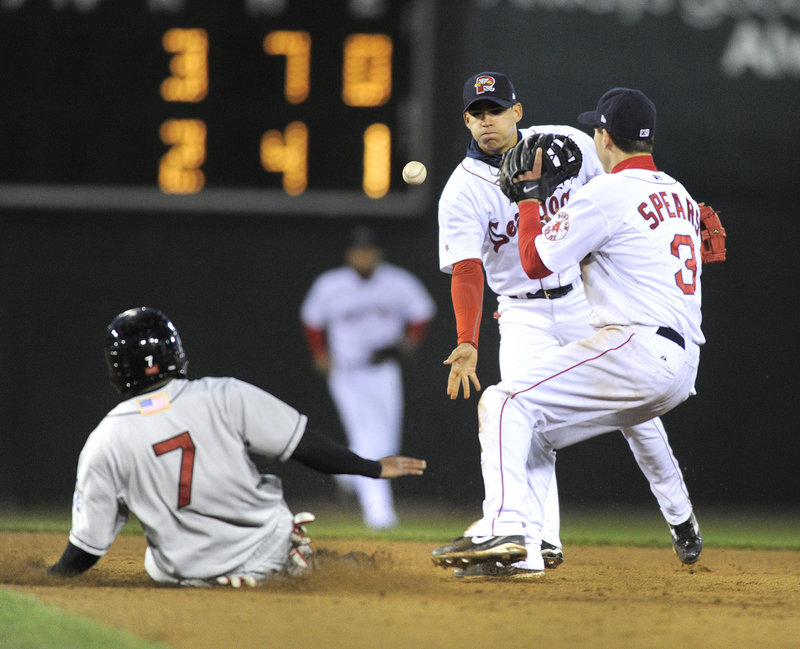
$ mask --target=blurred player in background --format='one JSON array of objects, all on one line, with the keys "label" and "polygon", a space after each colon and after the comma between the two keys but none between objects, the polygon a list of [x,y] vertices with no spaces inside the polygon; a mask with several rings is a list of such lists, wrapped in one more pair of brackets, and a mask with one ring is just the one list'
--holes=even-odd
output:
[{"label": "blurred player in background", "polygon": [[277,573],[299,574],[310,565],[311,550],[304,526],[315,518],[306,512],[293,516],[285,502],[279,477],[258,472],[249,452],[284,461],[292,459],[324,473],[353,473],[377,479],[422,474],[426,462],[412,458],[385,457],[377,461],[367,460],[307,426],[307,417],[276,397],[252,385],[233,378],[186,379],[187,359],[177,328],[161,311],[143,306],[120,314],[108,325],[104,347],[112,384],[125,399],[106,415],[87,440],[79,458],[69,541],[59,561],[48,569],[49,574],[75,575],[91,568],[107,551],[132,512],[141,523],[147,540],[145,569],[159,583],[199,586],[216,584],[256,586]]},{"label": "blurred player in background", "polygon": [[[435,311],[435,304],[420,280],[408,271],[386,262],[371,230],[358,227],[352,234],[345,253],[346,265],[325,272],[314,281],[301,307],[301,320],[315,367],[327,380],[332,398],[336,406],[351,449],[354,453],[380,457],[397,453],[401,447],[403,419],[403,383],[400,360],[415,350],[422,340]],[[365,524],[374,529],[390,529],[398,524],[391,488],[388,483],[355,476],[337,476],[340,489],[357,494]]]},{"label": "blurred player in background", "polygon": [[[523,113],[511,81],[501,72],[483,72],[469,77],[463,88],[463,121],[472,135],[465,158],[454,170],[439,199],[439,251],[441,271],[452,273],[451,290],[459,343],[444,363],[451,366],[446,393],[454,400],[462,388],[465,399],[470,397],[470,384],[480,390],[477,374],[478,346],[483,298],[484,273],[489,287],[497,294],[500,341],[499,362],[502,381],[513,382],[554,349],[594,333],[589,326],[590,309],[584,291],[578,264],[541,279],[530,279],[522,268],[518,250],[518,208],[501,191],[497,183],[501,156],[523,138],[536,133],[556,133],[570,136],[582,149],[583,163],[579,176],[562,184],[540,208],[543,222],[551,219],[583,184],[604,172],[590,136],[574,127],[559,125],[544,125],[518,129]],[[693,522],[692,507],[680,468],[671,450],[663,424],[659,418],[622,430],[671,530],[675,547],[682,561],[696,561],[702,547],[699,532]],[[520,571],[539,569],[542,554],[546,567],[556,567],[563,559],[555,472],[545,505],[545,524],[540,542],[531,538],[527,561],[517,565]],[[486,564],[478,564],[477,571],[490,569]]]}]

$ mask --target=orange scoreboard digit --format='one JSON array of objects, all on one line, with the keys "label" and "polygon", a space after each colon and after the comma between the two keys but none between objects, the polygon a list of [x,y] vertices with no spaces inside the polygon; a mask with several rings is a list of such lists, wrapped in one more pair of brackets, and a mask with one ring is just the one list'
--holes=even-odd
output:
[{"label": "orange scoreboard digit", "polygon": [[422,0],[325,0],[162,2],[100,0],[94,3],[12,3],[0,6],[0,86],[4,118],[0,123],[0,204],[24,207],[141,210],[186,210],[319,215],[420,215],[428,200],[427,187],[409,188],[400,177],[406,160],[430,158],[433,116],[433,4]]}]

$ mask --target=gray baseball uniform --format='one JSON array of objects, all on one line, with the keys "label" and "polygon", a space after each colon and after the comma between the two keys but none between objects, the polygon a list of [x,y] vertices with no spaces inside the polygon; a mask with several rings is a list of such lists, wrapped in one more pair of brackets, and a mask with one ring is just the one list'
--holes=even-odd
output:
[{"label": "gray baseball uniform", "polygon": [[47,569],[48,574],[71,576],[89,570],[108,549],[131,512],[139,518],[146,535],[145,570],[157,582],[196,586],[210,584],[255,586],[279,572],[300,575],[311,566],[312,550],[304,525],[314,520],[313,514],[302,512],[292,515],[283,499],[281,482],[275,475],[260,475],[249,452],[283,461],[291,458],[321,473],[354,474],[377,479],[423,474],[425,460],[395,456],[369,461],[307,426],[307,417],[265,391],[234,378],[205,378],[195,381],[186,380],[188,360],[178,331],[164,313],[151,307],[137,307],[119,314],[107,327],[104,346],[111,384],[126,399],[109,413],[89,437],[79,459],[70,540],[58,561]]},{"label": "gray baseball uniform", "polygon": [[73,522],[69,540],[76,547],[95,555],[105,554],[131,511],[144,527],[150,552],[159,570],[176,579],[205,579],[226,574],[245,563],[264,542],[271,539],[286,550],[279,553],[286,560],[293,517],[283,499],[280,481],[274,476],[262,476],[248,456],[247,450],[284,461],[290,457],[306,428],[306,416],[265,391],[233,378],[205,378],[197,380],[175,379],[157,390],[127,399],[110,411],[88,438],[79,459],[73,506]]}]

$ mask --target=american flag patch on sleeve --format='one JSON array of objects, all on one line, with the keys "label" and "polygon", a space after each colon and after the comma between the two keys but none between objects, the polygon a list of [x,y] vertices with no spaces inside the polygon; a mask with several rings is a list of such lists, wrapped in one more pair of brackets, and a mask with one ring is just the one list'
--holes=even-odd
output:
[{"label": "american flag patch on sleeve", "polygon": [[164,410],[170,408],[170,404],[169,399],[166,393],[160,393],[152,397],[139,401],[139,406],[141,415],[145,416],[153,414]]}]

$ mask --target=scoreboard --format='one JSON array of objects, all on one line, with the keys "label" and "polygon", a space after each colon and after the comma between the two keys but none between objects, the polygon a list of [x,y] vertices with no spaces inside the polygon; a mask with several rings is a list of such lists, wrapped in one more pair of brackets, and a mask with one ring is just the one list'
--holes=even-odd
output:
[{"label": "scoreboard", "polygon": [[165,210],[292,215],[411,216],[420,214],[429,199],[427,186],[407,187],[400,174],[408,159],[426,161],[432,148],[433,54],[433,4],[422,0],[8,0],[0,3],[0,205],[50,209]]}]

